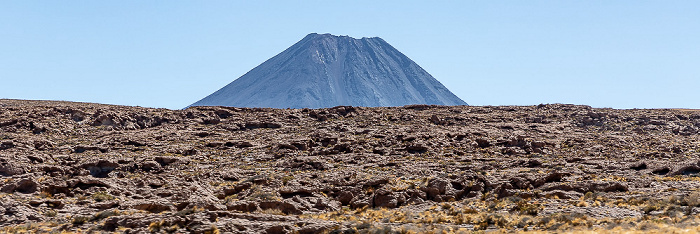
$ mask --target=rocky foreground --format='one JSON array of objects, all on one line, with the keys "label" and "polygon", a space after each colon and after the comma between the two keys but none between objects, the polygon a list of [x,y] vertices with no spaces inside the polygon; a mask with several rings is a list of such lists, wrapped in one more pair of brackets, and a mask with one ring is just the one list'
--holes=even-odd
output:
[{"label": "rocky foreground", "polygon": [[468,106],[410,106],[390,108],[337,107],[326,109],[249,109],[218,107],[196,107],[183,110],[173,110],[80,103],[41,101],[0,100],[0,232],[142,232],[243,233],[468,232],[476,230],[524,231],[529,230],[684,230],[699,231],[700,193],[696,189],[700,184],[700,110],[631,110],[597,109],[586,106],[559,105],[478,107]]}]

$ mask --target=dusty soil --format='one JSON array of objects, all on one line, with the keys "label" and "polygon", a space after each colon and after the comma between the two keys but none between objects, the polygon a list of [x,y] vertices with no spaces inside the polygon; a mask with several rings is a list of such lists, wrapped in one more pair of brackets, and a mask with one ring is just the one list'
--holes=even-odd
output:
[{"label": "dusty soil", "polygon": [[397,232],[497,230],[597,230],[677,228],[682,229],[697,226],[700,209],[700,176],[700,110],[619,110],[560,104],[532,106],[411,106],[387,108],[338,107],[326,109],[256,109],[217,107],[200,107],[178,110],[48,101],[0,100],[0,232],[45,231],[112,231],[130,233],[146,232],[239,233]]}]

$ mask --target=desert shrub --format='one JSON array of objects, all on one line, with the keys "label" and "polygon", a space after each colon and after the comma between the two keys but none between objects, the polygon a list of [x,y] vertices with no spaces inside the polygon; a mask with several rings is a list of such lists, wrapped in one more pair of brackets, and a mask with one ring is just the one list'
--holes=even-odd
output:
[{"label": "desert shrub", "polygon": [[524,215],[527,215],[536,216],[542,209],[541,205],[528,202],[524,200],[520,200],[519,202],[518,200],[512,210]]},{"label": "desert shrub", "polygon": [[452,205],[449,203],[442,203],[441,206],[442,209],[447,210],[452,208]]},{"label": "desert shrub", "polygon": [[651,213],[652,212],[660,209],[659,205],[657,204],[650,204],[646,205],[643,209],[644,213],[647,214]]},{"label": "desert shrub", "polygon": [[105,192],[98,192],[92,195],[93,199],[98,202],[110,200],[113,200],[114,198],[113,196]]},{"label": "desert shrub", "polygon": [[288,182],[294,179],[294,176],[290,175],[286,176],[285,176],[281,178],[282,181],[284,185],[288,184]]},{"label": "desert shrub", "polygon": [[104,219],[109,217],[114,216],[120,215],[118,210],[114,209],[116,210],[107,210],[99,212],[93,216],[92,220],[99,220]]},{"label": "desert shrub", "polygon": [[211,227],[211,229],[204,232],[206,234],[220,234],[220,231],[217,226],[212,224]]},{"label": "desert shrub", "polygon": [[50,217],[56,217],[57,215],[57,211],[52,209],[47,211],[44,214],[45,216]]},{"label": "desert shrub", "polygon": [[690,193],[687,197],[685,197],[684,201],[687,205],[692,207],[696,207],[700,206],[700,190],[695,190],[695,191]]},{"label": "desert shrub", "polygon": [[72,219],[71,223],[76,226],[79,226],[83,224],[89,220],[90,218],[91,217],[83,216],[76,216]]},{"label": "desert shrub", "polygon": [[181,210],[175,213],[176,216],[180,216],[182,217],[198,212],[204,211],[204,209],[196,206],[194,206],[194,207]]},{"label": "desert shrub", "polygon": [[42,198],[46,198],[49,199],[53,197],[53,195],[52,194],[45,191],[43,191],[38,195]]},{"label": "desert shrub", "polygon": [[285,213],[278,209],[264,209],[259,212],[261,213],[267,214],[280,215],[285,215]]},{"label": "desert shrub", "polygon": [[227,196],[223,199],[227,202],[229,202],[233,201],[238,200],[238,194],[235,194]]},{"label": "desert shrub", "polygon": [[254,200],[258,199],[264,201],[273,201],[280,200],[279,196],[274,192],[267,191],[263,190],[260,186],[256,185],[255,184],[252,188],[251,186],[251,194],[246,198],[250,200]]},{"label": "desert shrub", "polygon": [[161,230],[163,227],[165,223],[165,221],[163,220],[159,221],[158,221],[150,223],[148,227],[148,230],[153,233],[153,232],[157,232]]}]

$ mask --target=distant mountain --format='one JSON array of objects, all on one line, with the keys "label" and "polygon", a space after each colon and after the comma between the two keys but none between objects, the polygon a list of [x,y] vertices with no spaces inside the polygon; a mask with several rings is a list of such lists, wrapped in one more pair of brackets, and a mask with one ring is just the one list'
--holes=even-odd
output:
[{"label": "distant mountain", "polygon": [[323,108],[343,105],[373,107],[386,106],[400,106],[412,104],[467,105],[421,67],[382,39],[377,37],[357,39],[346,36],[311,33],[298,42],[212,94],[196,102],[191,106],[225,106],[248,107],[297,108]]}]

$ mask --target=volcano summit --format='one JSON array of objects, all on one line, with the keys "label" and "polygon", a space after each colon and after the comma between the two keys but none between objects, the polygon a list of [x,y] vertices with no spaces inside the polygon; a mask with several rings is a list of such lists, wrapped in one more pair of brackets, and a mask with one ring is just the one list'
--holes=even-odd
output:
[{"label": "volcano summit", "polygon": [[400,106],[412,104],[467,105],[417,64],[382,39],[377,37],[356,39],[351,37],[311,33],[298,42],[219,90],[191,105],[196,106],[270,107],[275,108],[322,108],[343,105],[372,107],[389,106]]}]

